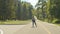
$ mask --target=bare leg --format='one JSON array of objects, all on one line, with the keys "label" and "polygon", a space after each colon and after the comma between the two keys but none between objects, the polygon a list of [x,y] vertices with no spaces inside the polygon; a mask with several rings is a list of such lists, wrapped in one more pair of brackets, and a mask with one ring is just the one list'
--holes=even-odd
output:
[{"label": "bare leg", "polygon": [[36,21],[35,23],[36,28],[37,26]]},{"label": "bare leg", "polygon": [[34,27],[34,22],[32,22],[32,27]]}]

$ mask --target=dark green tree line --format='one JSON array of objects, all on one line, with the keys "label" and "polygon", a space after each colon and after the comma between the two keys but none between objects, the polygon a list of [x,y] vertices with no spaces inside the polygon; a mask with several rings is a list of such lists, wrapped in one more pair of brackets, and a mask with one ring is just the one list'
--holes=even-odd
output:
[{"label": "dark green tree line", "polygon": [[33,8],[31,4],[27,2],[23,2],[16,0],[0,0],[0,20],[22,20],[31,19],[32,17],[32,10]]},{"label": "dark green tree line", "polygon": [[[37,10],[39,7],[38,6],[41,6],[42,4],[42,8],[40,7],[41,8],[40,10],[40,14],[39,13],[37,14],[41,15],[43,16],[43,21],[46,16],[46,20],[49,22],[55,22],[53,21],[57,19],[59,22],[60,18],[60,15],[59,17],[60,13],[60,6],[59,8],[60,4],[60,0],[39,0],[37,4],[37,6]],[[42,10],[42,12],[43,14],[42,14],[41,14],[41,10]],[[42,16],[38,17],[40,18]],[[45,8],[43,7],[46,6]],[[44,13],[46,13],[45,14],[44,16]]]}]

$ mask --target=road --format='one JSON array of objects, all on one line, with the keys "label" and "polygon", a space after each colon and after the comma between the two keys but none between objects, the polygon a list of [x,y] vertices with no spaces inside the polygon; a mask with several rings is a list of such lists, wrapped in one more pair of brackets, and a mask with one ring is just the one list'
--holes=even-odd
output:
[{"label": "road", "polygon": [[30,24],[24,25],[0,25],[0,29],[2,29],[4,34],[60,34],[60,26],[55,25],[50,23],[44,22],[37,20],[36,19],[37,27],[32,28],[32,23],[30,21]]},{"label": "road", "polygon": [[24,27],[25,26],[27,25],[0,25],[0,34],[1,34],[2,31],[3,33],[4,34],[12,34],[16,31]]},{"label": "road", "polygon": [[37,28],[35,27],[33,28],[32,29],[31,24],[26,25],[26,26],[21,29],[20,29],[13,34],[60,34],[60,26],[59,26],[52,24],[44,22],[38,20],[37,23]]}]

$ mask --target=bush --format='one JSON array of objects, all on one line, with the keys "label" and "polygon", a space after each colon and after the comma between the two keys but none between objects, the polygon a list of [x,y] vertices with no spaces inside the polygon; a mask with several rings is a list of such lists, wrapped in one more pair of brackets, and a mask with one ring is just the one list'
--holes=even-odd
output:
[{"label": "bush", "polygon": [[54,22],[57,24],[60,24],[60,20]]}]

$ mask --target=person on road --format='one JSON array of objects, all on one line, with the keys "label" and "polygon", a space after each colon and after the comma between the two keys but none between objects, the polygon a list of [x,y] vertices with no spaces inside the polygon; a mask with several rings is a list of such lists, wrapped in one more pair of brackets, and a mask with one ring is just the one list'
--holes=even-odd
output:
[{"label": "person on road", "polygon": [[32,18],[32,26],[33,28],[35,24],[36,28],[37,26],[34,16]]}]

